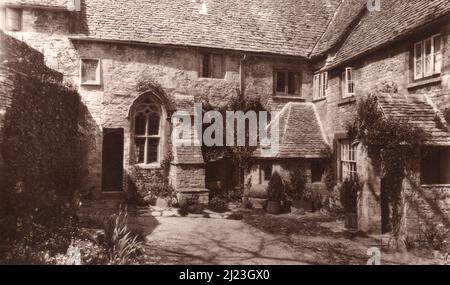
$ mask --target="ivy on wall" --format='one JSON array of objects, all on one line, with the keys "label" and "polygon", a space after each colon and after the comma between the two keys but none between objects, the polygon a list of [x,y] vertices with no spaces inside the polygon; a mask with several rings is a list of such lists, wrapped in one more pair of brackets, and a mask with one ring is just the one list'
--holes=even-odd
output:
[{"label": "ivy on wall", "polygon": [[[227,157],[231,159],[235,166],[242,170],[248,169],[254,152],[256,151],[257,147],[248,145],[250,132],[247,125],[245,134],[246,140],[245,146],[237,146],[236,142],[234,146],[226,146],[226,137],[231,134],[227,134],[226,122],[224,122],[224,132],[223,137],[224,139],[223,146],[213,146],[211,147],[203,146],[202,150],[205,161],[212,161],[218,158]],[[241,111],[245,113],[253,111],[257,114],[262,111],[266,111],[266,109],[261,102],[260,98],[256,96],[248,97],[241,97],[238,91],[237,96],[232,97],[230,101],[225,105],[221,106],[212,105],[207,98],[203,99],[203,106],[204,112],[213,111],[217,111],[221,113],[223,118],[226,118],[226,112],[229,111],[233,112]],[[234,137],[237,138],[237,128],[235,127]],[[208,128],[209,124],[203,126],[204,130]]]},{"label": "ivy on wall", "polygon": [[81,105],[79,96],[75,90],[58,82],[31,77],[22,76],[14,76],[14,87],[11,105],[7,110],[4,119],[2,152],[5,164],[5,178],[0,188],[0,210],[2,214],[17,222],[17,227],[11,230],[19,235],[27,233],[38,224],[47,229],[59,227],[72,217],[76,206],[76,196],[79,186],[81,165],[80,160],[80,151],[79,114]]},{"label": "ivy on wall", "polygon": [[403,182],[408,175],[410,162],[418,158],[420,152],[420,148],[427,139],[429,135],[422,129],[406,121],[395,120],[386,118],[378,106],[376,92],[361,100],[358,104],[357,113],[354,119],[348,124],[347,129],[349,136],[358,141],[368,148],[368,155],[376,161],[380,161],[381,169],[382,189],[387,195],[392,210],[391,221],[395,246],[399,249],[404,247],[406,235],[406,225],[405,221],[406,209],[406,197],[403,187]]}]

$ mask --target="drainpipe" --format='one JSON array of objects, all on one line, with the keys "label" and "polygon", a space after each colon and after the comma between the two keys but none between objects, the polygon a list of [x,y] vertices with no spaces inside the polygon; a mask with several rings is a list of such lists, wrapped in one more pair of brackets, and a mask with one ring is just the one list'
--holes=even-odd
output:
[{"label": "drainpipe", "polygon": [[[245,65],[244,65],[248,58],[247,54],[244,53],[240,61],[240,84],[239,95],[241,100],[242,100],[246,97],[245,92],[246,90],[245,85],[245,78],[246,80],[245,73]],[[238,183],[237,187],[240,189],[244,188],[245,182],[245,171],[239,168],[238,175],[239,175],[238,179]]]},{"label": "drainpipe", "polygon": [[244,54],[240,61],[240,94],[241,98],[245,98],[245,67],[244,65],[247,60],[248,59],[247,54]]}]

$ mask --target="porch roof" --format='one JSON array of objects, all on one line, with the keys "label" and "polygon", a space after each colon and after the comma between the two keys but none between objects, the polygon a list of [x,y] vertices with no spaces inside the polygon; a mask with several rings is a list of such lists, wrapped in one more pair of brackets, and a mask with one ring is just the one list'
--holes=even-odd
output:
[{"label": "porch roof", "polygon": [[[439,146],[450,146],[450,132],[443,127],[441,127],[446,125],[444,117],[429,99],[428,101],[426,95],[412,95],[390,94],[385,93],[383,94],[377,94],[378,101],[380,106],[387,117],[397,120],[406,121],[419,127],[428,133],[430,137],[426,143],[426,145]],[[440,125],[439,120],[442,122]]]},{"label": "porch roof", "polygon": [[[278,153],[269,156],[263,155],[261,149],[257,149],[255,152],[254,157],[259,158],[278,159],[301,158],[321,158],[325,157],[325,150],[327,149],[328,143],[325,136],[317,113],[315,107],[312,103],[296,103],[290,102],[279,112],[280,148]],[[269,129],[271,128],[272,124],[270,124]]]}]

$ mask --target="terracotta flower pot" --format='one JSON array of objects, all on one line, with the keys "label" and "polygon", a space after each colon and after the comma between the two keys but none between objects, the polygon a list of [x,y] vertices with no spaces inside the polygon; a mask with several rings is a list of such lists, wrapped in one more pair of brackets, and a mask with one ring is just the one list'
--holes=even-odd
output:
[{"label": "terracotta flower pot", "polygon": [[267,212],[271,214],[277,215],[281,213],[281,202],[279,201],[268,201],[266,209]]}]

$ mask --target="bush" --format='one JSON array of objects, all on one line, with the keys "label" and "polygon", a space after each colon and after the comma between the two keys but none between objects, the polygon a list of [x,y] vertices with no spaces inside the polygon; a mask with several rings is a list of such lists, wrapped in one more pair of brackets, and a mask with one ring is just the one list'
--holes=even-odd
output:
[{"label": "bush", "polygon": [[286,190],[288,196],[294,200],[299,200],[303,199],[307,181],[307,178],[303,171],[299,168],[294,169],[296,170],[291,171],[290,176],[290,181]]},{"label": "bush", "polygon": [[71,224],[77,209],[78,194],[81,171],[81,152],[82,135],[78,129],[85,124],[79,120],[82,108],[79,96],[73,88],[57,83],[34,78],[19,78],[15,79],[11,105],[7,110],[4,120],[3,133],[3,142],[1,149],[5,162],[4,177],[0,186],[0,216],[5,217],[7,221],[2,223],[1,233],[8,233],[10,239],[15,239],[20,243],[39,245],[52,235],[58,236],[57,240],[69,241],[60,238],[61,233],[60,228]]},{"label": "bush", "polygon": [[270,201],[277,202],[282,201],[284,193],[284,187],[282,179],[278,172],[275,171],[272,175],[267,189],[268,195]]},{"label": "bush", "polygon": [[353,177],[355,178],[347,179],[341,184],[340,191],[340,197],[341,203],[344,209],[345,213],[356,213],[357,211],[358,194],[362,189],[361,183],[357,177]]},{"label": "bush", "polygon": [[446,229],[444,225],[432,223],[430,224],[423,225],[421,234],[423,238],[423,242],[425,243],[425,246],[433,250],[443,251],[447,250],[448,245],[450,236],[450,230]]},{"label": "bush", "polygon": [[229,210],[228,207],[228,201],[226,198],[220,197],[213,197],[209,202],[209,209],[214,212],[223,213]]},{"label": "bush", "polygon": [[169,175],[171,162],[173,158],[172,152],[168,152],[161,164],[162,170],[151,170],[151,181],[149,184],[141,181],[147,179],[137,179],[148,174],[148,170],[143,170],[137,167],[132,168],[129,173],[129,183],[128,202],[135,205],[144,206],[155,205],[157,198],[163,198],[168,200],[172,204],[174,199],[176,200],[175,190],[169,182]]}]

